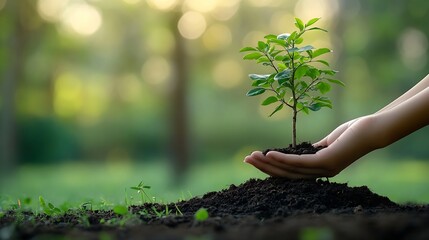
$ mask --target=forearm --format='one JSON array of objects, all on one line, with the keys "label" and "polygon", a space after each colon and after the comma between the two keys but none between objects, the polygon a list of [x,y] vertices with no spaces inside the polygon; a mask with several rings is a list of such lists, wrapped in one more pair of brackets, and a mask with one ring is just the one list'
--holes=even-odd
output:
[{"label": "forearm", "polygon": [[[375,128],[378,129],[378,140],[381,144],[381,147],[386,146],[429,124],[429,87],[427,87],[405,101],[398,104],[393,108],[387,109],[374,115],[377,120]],[[426,83],[428,79],[426,76]]]},{"label": "forearm", "polygon": [[419,129],[429,124],[429,87],[410,98],[400,103],[395,107],[384,111],[367,116],[358,119],[349,126],[346,131],[335,139],[329,147],[316,153],[317,157],[324,160],[324,161],[332,171],[334,175],[346,167],[359,158],[376,149],[385,147]]},{"label": "forearm", "polygon": [[383,108],[378,111],[377,112],[377,113],[381,113],[382,112],[393,108],[410,98],[412,97],[423,90],[429,87],[429,74],[424,78],[412,88],[402,95],[393,101]]}]

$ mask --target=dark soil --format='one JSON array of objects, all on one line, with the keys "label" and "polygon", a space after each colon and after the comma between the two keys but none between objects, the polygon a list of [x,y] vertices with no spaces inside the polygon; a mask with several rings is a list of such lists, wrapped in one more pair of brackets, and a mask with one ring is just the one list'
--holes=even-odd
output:
[{"label": "dark soil", "polygon": [[294,147],[291,143],[288,148],[272,148],[262,151],[265,156],[269,151],[274,151],[281,152],[287,154],[294,154],[298,155],[305,154],[313,154],[322,149],[326,147],[321,146],[315,147],[310,143],[308,142],[304,142],[302,143],[296,145],[298,146]]},{"label": "dark soil", "polygon": [[[166,205],[149,203],[139,206],[129,207],[130,214],[121,216],[109,211],[73,211],[55,216],[50,216],[19,211],[10,211],[0,218],[0,239],[44,239],[54,237],[64,237],[70,239],[309,239],[429,239],[429,205],[399,205],[382,196],[373,193],[366,187],[349,187],[345,184],[335,183],[319,180],[291,180],[276,178],[268,178],[264,180],[252,179],[238,186],[232,185],[227,189],[217,192],[210,192],[202,196],[167,205],[171,215],[159,217],[155,214],[166,210]],[[206,208],[211,216],[206,220],[198,223],[194,218],[194,213],[201,207]],[[176,214],[178,208],[184,215]]]}]

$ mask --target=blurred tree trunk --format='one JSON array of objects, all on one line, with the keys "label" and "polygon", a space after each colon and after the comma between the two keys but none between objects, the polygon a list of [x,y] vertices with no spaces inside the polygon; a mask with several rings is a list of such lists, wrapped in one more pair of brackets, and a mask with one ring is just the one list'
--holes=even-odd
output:
[{"label": "blurred tree trunk", "polygon": [[[338,56],[335,68],[340,71],[336,74],[335,78],[340,80],[344,82],[347,88],[347,78],[342,70],[345,66],[344,64],[346,56],[344,46],[344,40],[340,38],[344,35],[346,23],[347,15],[348,13],[347,8],[348,0],[344,1],[339,1],[339,10],[337,15],[333,17],[341,21],[335,21],[335,26],[331,35],[340,37],[336,40],[341,42],[334,43],[335,49],[334,54]],[[335,114],[333,114],[334,117],[333,128],[343,123],[346,119],[343,102],[344,94],[344,87],[338,86],[333,88],[333,94],[334,108]]]},{"label": "blurred tree trunk", "polygon": [[4,50],[8,61],[4,64],[3,81],[1,87],[1,98],[2,105],[1,112],[0,135],[1,153],[0,170],[2,174],[11,173],[15,168],[17,164],[16,143],[16,129],[15,106],[15,94],[18,80],[20,77],[20,59],[21,53],[20,48],[21,44],[22,26],[19,20],[19,1],[8,1],[5,7],[6,15],[2,17],[7,17],[12,25],[8,33],[3,36],[6,38],[1,40],[5,42]]},{"label": "blurred tree trunk", "polygon": [[176,46],[172,57],[173,67],[171,96],[170,100],[171,128],[172,129],[171,134],[172,154],[174,177],[174,183],[177,184],[182,181],[189,165],[189,141],[188,120],[187,91],[187,81],[189,77],[188,70],[187,59],[184,40],[178,31],[177,24],[181,16],[181,11],[175,11],[174,16],[172,16],[171,27],[174,34],[175,42]]}]

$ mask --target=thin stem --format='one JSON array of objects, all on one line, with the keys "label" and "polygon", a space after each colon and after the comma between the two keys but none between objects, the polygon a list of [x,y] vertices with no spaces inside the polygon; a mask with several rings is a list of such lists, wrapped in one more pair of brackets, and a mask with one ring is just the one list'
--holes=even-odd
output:
[{"label": "thin stem", "polygon": [[[296,73],[294,58],[294,54],[292,54],[291,59],[291,66],[292,64],[291,70],[292,68],[291,85],[292,96],[293,102],[292,107],[293,111],[292,132],[292,142],[294,149],[296,146],[296,131],[297,111],[297,103],[298,99],[296,98],[295,83],[295,71]],[[295,43],[293,40],[292,45],[292,50],[295,46]]]}]

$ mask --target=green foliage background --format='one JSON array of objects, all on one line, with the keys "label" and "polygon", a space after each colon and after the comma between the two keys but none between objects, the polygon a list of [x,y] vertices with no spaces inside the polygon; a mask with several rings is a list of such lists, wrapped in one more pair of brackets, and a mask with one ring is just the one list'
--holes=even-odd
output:
[{"label": "green foliage background", "polygon": [[[0,66],[1,86],[0,111],[5,111],[5,80],[10,71],[12,59],[16,58],[19,70],[15,82],[13,110],[16,122],[17,166],[33,166],[39,164],[77,163],[108,164],[144,164],[156,162],[170,166],[171,152],[171,89],[175,87],[174,77],[176,73],[172,65],[174,52],[177,46],[172,32],[180,25],[172,16],[181,16],[191,11],[206,20],[200,35],[193,39],[183,38],[185,53],[179,57],[187,62],[187,116],[192,150],[190,158],[193,165],[205,163],[234,164],[253,150],[289,145],[290,121],[286,112],[270,118],[265,117],[273,110],[270,106],[257,108],[261,99],[246,98],[245,93],[249,90],[248,73],[258,71],[253,64],[245,62],[238,50],[244,46],[253,44],[269,33],[279,34],[293,30],[294,15],[306,21],[315,17],[322,17],[320,26],[329,30],[327,39],[318,39],[317,34],[309,35],[308,43],[333,49],[332,60],[333,68],[340,71],[336,77],[345,82],[346,88],[337,88],[328,95],[333,99],[333,110],[326,110],[314,116],[299,116],[299,141],[316,141],[344,121],[376,111],[412,86],[428,74],[429,20],[429,2],[422,0],[373,1],[365,0],[297,0],[175,1],[174,8],[164,9],[151,0],[85,1],[62,0],[63,6],[55,11],[53,0],[0,0]],[[426,128],[377,153],[389,160],[414,159],[427,162],[429,154],[427,146],[428,132]],[[86,16],[70,17],[74,6],[85,6],[90,19],[83,24],[76,20]],[[198,29],[197,20],[188,24],[187,30]],[[8,193],[9,189],[2,183],[3,193]]]}]

